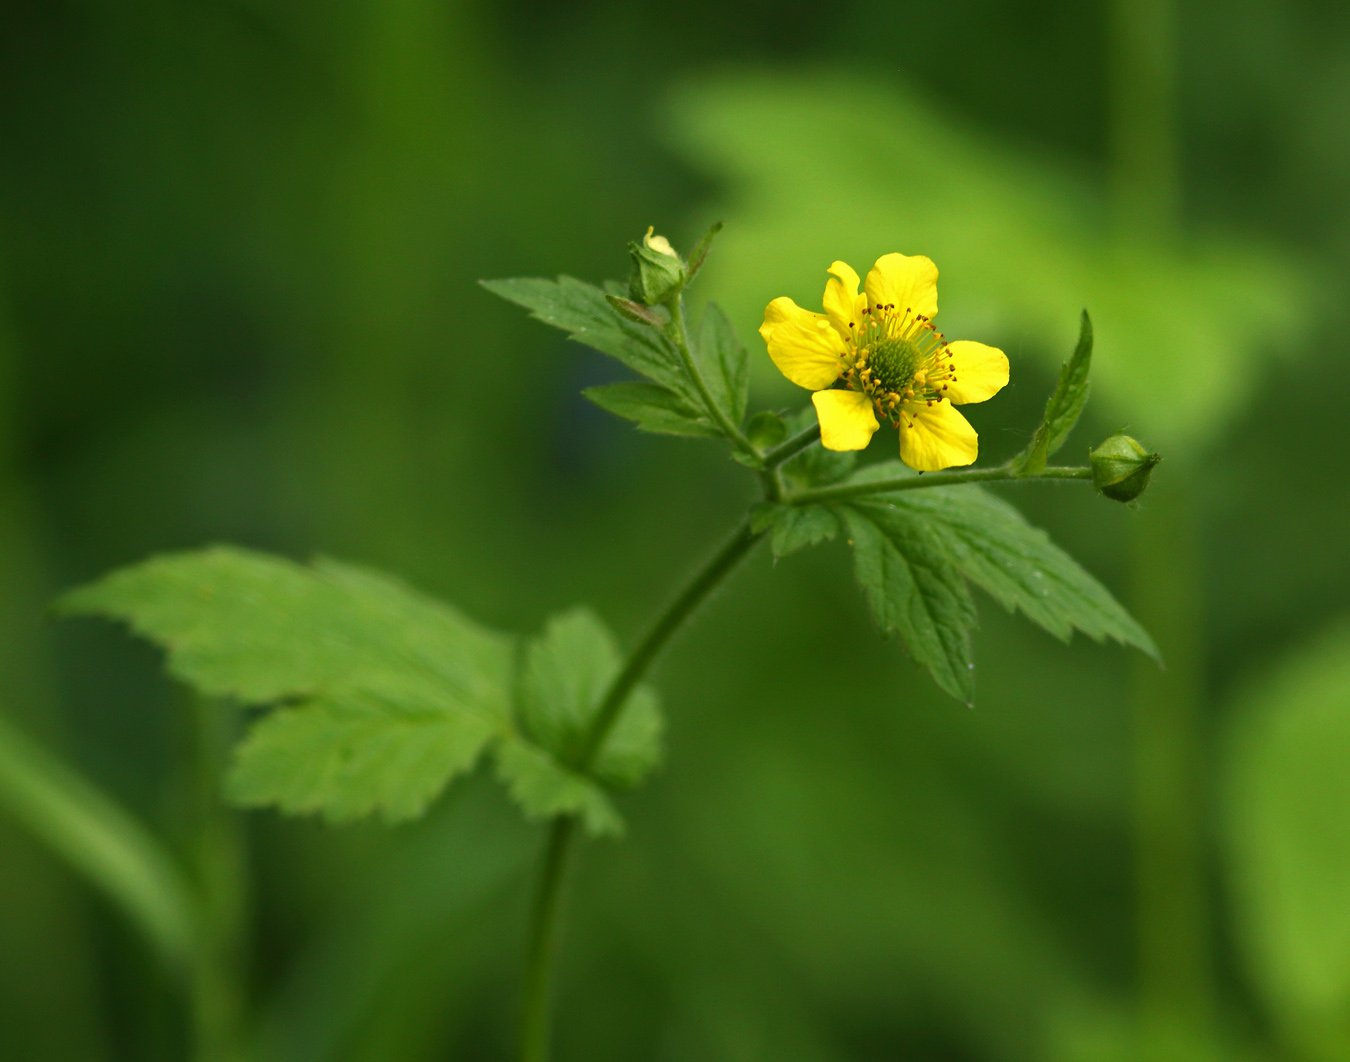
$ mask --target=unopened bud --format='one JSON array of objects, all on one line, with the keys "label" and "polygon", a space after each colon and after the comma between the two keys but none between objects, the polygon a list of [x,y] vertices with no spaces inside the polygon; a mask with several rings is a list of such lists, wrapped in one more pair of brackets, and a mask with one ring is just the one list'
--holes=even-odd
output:
[{"label": "unopened bud", "polygon": [[1089,453],[1093,474],[1093,483],[1097,490],[1107,497],[1122,502],[1134,501],[1147,488],[1152,471],[1162,459],[1158,453],[1150,453],[1136,440],[1123,434],[1114,434]]},{"label": "unopened bud", "polygon": [[629,249],[633,264],[629,282],[629,293],[633,300],[648,306],[658,305],[680,290],[686,281],[685,264],[664,236],[654,235],[650,226],[641,244],[629,243]]}]

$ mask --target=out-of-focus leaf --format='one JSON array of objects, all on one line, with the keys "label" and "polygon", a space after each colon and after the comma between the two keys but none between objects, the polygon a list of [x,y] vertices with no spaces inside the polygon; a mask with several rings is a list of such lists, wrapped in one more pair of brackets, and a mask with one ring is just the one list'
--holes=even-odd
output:
[{"label": "out-of-focus leaf", "polygon": [[592,835],[620,835],[623,831],[623,821],[604,790],[591,779],[565,767],[538,746],[516,738],[509,738],[496,747],[495,755],[498,775],[527,817],[533,819],[545,819],[564,814],[578,816]]},{"label": "out-of-focus leaf", "polygon": [[[1201,235],[1158,242],[1111,227],[1105,191],[1056,159],[1019,152],[928,107],[893,82],[855,71],[825,70],[816,75],[745,73],[706,78],[675,95],[672,111],[675,145],[727,189],[725,233],[706,272],[709,289],[738,324],[758,324],[767,301],[784,294],[811,308],[819,307],[829,263],[842,258],[864,275],[878,256],[891,251],[927,255],[941,267],[942,328],[952,336],[1011,345],[1011,337],[1035,336],[1034,350],[1050,352],[1073,342],[1068,326],[1082,306],[1090,306],[1100,341],[1094,359],[1094,391],[1109,413],[1174,451],[1211,438],[1245,403],[1271,350],[1293,351],[1306,330],[1313,301],[1312,274],[1287,252],[1249,239]],[[841,166],[836,151],[803,151],[803,129],[837,144],[867,145]],[[788,388],[766,358],[756,358],[764,387]],[[915,164],[915,144],[933,164]]]},{"label": "out-of-focus leaf", "polygon": [[591,611],[581,608],[551,618],[543,634],[528,646],[519,692],[518,715],[519,732],[496,747],[497,772],[529,818],[545,818],[563,814],[577,814],[592,834],[615,834],[622,831],[622,821],[599,782],[618,787],[634,787],[660,762],[662,721],[653,691],[642,686],[633,692],[589,770],[584,774],[576,768],[583,752],[585,735],[620,667],[620,654],[611,632]]},{"label": "out-of-focus leaf", "polygon": [[1037,474],[1046,467],[1048,457],[1059,449],[1076,423],[1087,401],[1089,390],[1089,375],[1093,344],[1092,323],[1085,309],[1081,316],[1080,333],[1077,345],[1069,360],[1062,365],[1057,385],[1048,402],[1043,419],[1027,449],[1014,459],[1014,465],[1021,474]]},{"label": "out-of-focus leaf", "polygon": [[1250,695],[1233,720],[1227,751],[1224,807],[1238,918],[1236,922],[1249,957],[1249,973],[1302,1057],[1332,1062],[1350,1056],[1350,849],[1350,631],[1344,623],[1282,663],[1276,673]]},{"label": "out-of-focus leaf", "polygon": [[624,319],[609,305],[604,289],[563,275],[556,281],[540,278],[520,278],[481,281],[486,289],[529,310],[535,318],[567,332],[575,340],[616,358],[635,371],[681,396],[694,408],[699,407],[699,398],[688,379],[678,351],[661,330]]},{"label": "out-of-focus leaf", "polygon": [[66,594],[57,605],[66,614],[99,614],[128,622],[134,631],[167,649],[169,671],[209,696],[229,696],[248,704],[288,704],[256,724],[239,748],[228,785],[233,797],[248,805],[275,804],[290,812],[319,811],[331,819],[346,819],[378,811],[393,820],[418,815],[452,776],[470,767],[488,741],[510,728],[511,640],[474,624],[454,610],[391,579],[325,559],[308,566],[237,548],[215,547],[206,550],[159,556]]},{"label": "out-of-focus leaf", "polygon": [[855,557],[855,573],[879,626],[887,633],[899,632],[914,660],[926,668],[941,687],[953,696],[970,703],[974,694],[974,671],[969,632],[976,622],[976,612],[962,575],[954,566],[937,531],[922,517],[886,504],[868,500],[842,507]]},{"label": "out-of-focus leaf", "polygon": [[[1018,611],[1059,639],[1067,641],[1075,628],[1099,642],[1108,637],[1156,657],[1159,653],[1151,638],[1105,587],[1053,543],[1045,532],[1028,524],[1015,508],[982,488],[972,485],[906,491],[874,496],[916,519],[929,521],[944,541],[953,565],[1012,613]],[[889,462],[868,470],[873,477],[901,474],[903,465]]]},{"label": "out-of-focus leaf", "polygon": [[197,932],[197,904],[177,863],[154,837],[120,805],[0,716],[0,806],[125,911],[170,968],[180,973],[188,970]]},{"label": "out-of-focus leaf", "polygon": [[699,240],[691,252],[687,264],[687,278],[686,285],[691,284],[703,266],[713,241],[723,227],[723,223],[719,221],[713,224]]},{"label": "out-of-focus leaf", "polygon": [[745,415],[748,398],[749,372],[747,352],[739,340],[730,321],[717,305],[710,302],[705,309],[696,350],[702,373],[714,400],[735,425],[740,425]]},{"label": "out-of-focus leaf", "polygon": [[[622,662],[614,636],[597,616],[588,609],[578,608],[550,619],[542,636],[530,643],[520,686],[519,719],[522,733],[561,763],[574,765],[581,756],[585,736]],[[640,687],[631,694],[593,764],[590,772],[609,784],[628,788],[639,783],[660,761],[662,722],[656,698],[650,688]]]},{"label": "out-of-focus leaf", "polygon": [[788,432],[785,423],[780,415],[772,411],[762,411],[750,419],[746,429],[746,435],[753,444],[762,450],[771,448],[784,441]]},{"label": "out-of-focus leaf", "polygon": [[640,429],[648,432],[688,436],[718,436],[722,432],[686,400],[674,391],[660,385],[639,381],[626,381],[618,383],[585,388],[582,393],[591,401],[610,412],[635,422]]}]

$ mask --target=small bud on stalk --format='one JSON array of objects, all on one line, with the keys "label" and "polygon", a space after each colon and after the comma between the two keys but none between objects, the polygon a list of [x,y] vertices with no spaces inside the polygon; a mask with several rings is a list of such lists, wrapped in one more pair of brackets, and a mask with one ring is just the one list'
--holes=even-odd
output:
[{"label": "small bud on stalk", "polygon": [[1122,502],[1131,502],[1144,492],[1148,485],[1152,470],[1162,461],[1158,453],[1150,453],[1136,440],[1118,432],[1089,453],[1093,474],[1093,483],[1097,490],[1108,498]]},{"label": "small bud on stalk", "polygon": [[650,226],[641,244],[629,243],[629,251],[633,261],[633,267],[629,282],[629,293],[633,300],[648,306],[657,306],[682,289],[686,281],[685,264],[664,236],[654,235]]}]

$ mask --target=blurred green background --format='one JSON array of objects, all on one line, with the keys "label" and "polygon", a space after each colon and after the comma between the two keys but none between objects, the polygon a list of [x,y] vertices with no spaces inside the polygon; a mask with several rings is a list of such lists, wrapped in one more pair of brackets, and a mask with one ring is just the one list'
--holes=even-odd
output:
[{"label": "blurred green background", "polygon": [[[0,712],[77,766],[188,857],[204,812],[189,775],[192,715],[149,649],[106,625],[47,623],[43,608],[56,591],[152,552],[222,540],[391,568],[499,629],[536,631],[550,612],[587,600],[629,638],[752,499],[752,479],[713,444],[638,435],[577,394],[622,373],[477,288],[478,277],[571,273],[593,281],[626,273],[625,243],[652,223],[686,249],[710,219],[728,226],[695,295],[722,300],[754,354],[761,307],[780,293],[814,307],[835,256],[863,270],[887,251],[930,254],[942,270],[943,327],[1008,350],[1014,383],[972,414],[990,461],[1024,444],[1086,304],[1098,323],[1094,398],[1065,460],[1123,424],[1166,454],[1155,488],[1133,512],[1075,488],[1025,484],[1003,491],[1135,608],[1163,646],[1166,673],[1113,647],[1059,644],[983,600],[975,710],[952,703],[871,627],[841,543],[741,571],[658,669],[670,725],[665,769],[624,804],[629,838],[586,845],[572,877],[559,978],[558,1059],[915,1061],[1350,1058],[1350,437],[1346,287],[1350,258],[1350,7],[1321,0],[1003,0],[644,4],[350,0],[6,0],[0,24]],[[454,786],[423,822],[390,830],[247,815],[247,994],[250,1057],[294,1062],[508,1058],[529,884],[541,839],[482,776]],[[121,914],[20,827],[0,814],[0,1058],[153,1060],[189,1057],[182,995]],[[760,355],[752,409],[801,404]]]}]

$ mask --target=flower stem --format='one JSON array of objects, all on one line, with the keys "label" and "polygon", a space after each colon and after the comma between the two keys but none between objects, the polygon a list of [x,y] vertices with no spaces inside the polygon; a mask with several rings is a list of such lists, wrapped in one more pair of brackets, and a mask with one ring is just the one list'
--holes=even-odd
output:
[{"label": "flower stem", "polygon": [[775,468],[811,445],[820,438],[820,429],[819,422],[814,422],[807,428],[764,453],[763,460],[765,467],[769,469]]},{"label": "flower stem", "polygon": [[860,496],[966,483],[1011,480],[1050,479],[1059,480],[1090,480],[1093,474],[1091,467],[1048,467],[1033,475],[1018,474],[1009,464],[989,468],[942,472],[847,483],[792,492],[785,497],[785,504],[801,504],[812,502],[841,501]]},{"label": "flower stem", "polygon": [[548,1062],[550,1043],[551,976],[557,943],[557,926],[561,895],[561,887],[570,847],[578,823],[574,816],[561,816],[552,820],[532,917],[524,983],[521,1023],[520,1062]]},{"label": "flower stem", "polygon": [[718,424],[727,438],[741,451],[758,458],[761,454],[715,400],[690,349],[684,322],[681,297],[678,290],[666,303],[670,316],[667,334],[677,348],[687,373],[698,391],[708,412]]},{"label": "flower stem", "polygon": [[[632,692],[666,644],[690,616],[763,537],[763,532],[753,532],[748,523],[743,523],[658,618],[612,682],[589,729],[574,768],[584,774],[589,770]],[[577,832],[577,820],[572,816],[560,816],[551,823],[530,930],[522,1008],[519,1062],[548,1062],[552,961],[556,946],[561,885],[569,851]]]}]

